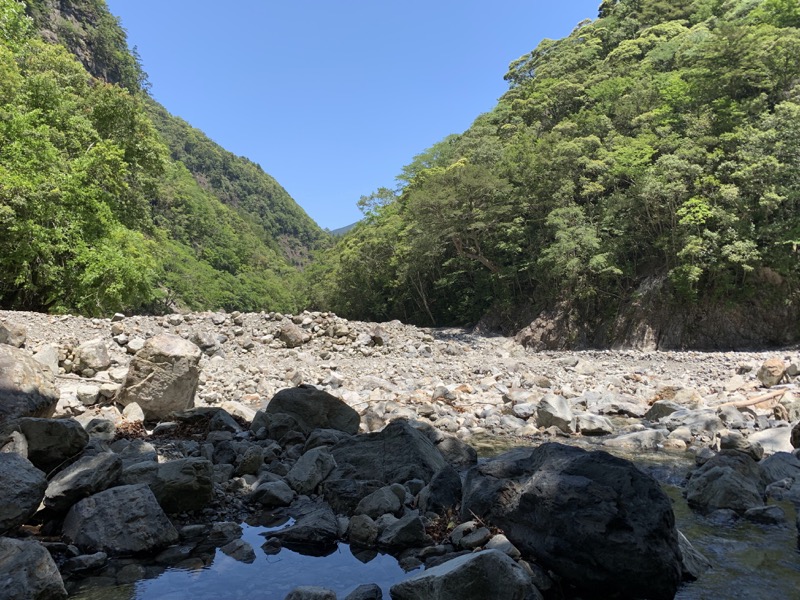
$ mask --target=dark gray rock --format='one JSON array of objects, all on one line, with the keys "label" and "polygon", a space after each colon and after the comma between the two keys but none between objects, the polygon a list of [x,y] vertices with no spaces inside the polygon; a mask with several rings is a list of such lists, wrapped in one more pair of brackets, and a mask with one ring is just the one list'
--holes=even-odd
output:
[{"label": "dark gray rock", "polygon": [[45,474],[34,466],[31,462],[15,453],[0,453],[0,534],[24,524],[37,510],[44,496],[47,485]]},{"label": "dark gray rock", "polygon": [[371,547],[375,544],[379,532],[379,528],[373,519],[369,516],[365,514],[360,514],[352,517],[349,522],[348,527],[348,535],[350,543],[366,547]]},{"label": "dark gray rock", "polygon": [[178,534],[146,484],[115,487],[86,498],[74,505],[67,515],[63,525],[64,540],[74,544],[84,551],[93,552],[103,551],[110,555],[133,554],[153,551],[178,541]]},{"label": "dark gray rock", "polygon": [[381,588],[376,584],[364,584],[359,586],[344,598],[344,600],[383,600],[383,594]]},{"label": "dark gray rock", "polygon": [[26,351],[0,343],[0,425],[22,417],[34,417],[47,418],[53,415],[59,399],[59,392],[56,386],[53,373],[45,368]]},{"label": "dark gray rock", "polygon": [[289,388],[279,391],[269,402],[264,410],[269,415],[280,413],[287,414],[293,417],[301,428],[301,432],[307,435],[316,429],[335,429],[351,435],[358,433],[360,418],[357,412],[341,400],[324,391],[319,390],[311,386],[304,385],[294,388]]},{"label": "dark gray rock", "polygon": [[278,538],[285,545],[314,546],[323,548],[334,546],[339,536],[339,528],[337,518],[330,506],[323,503],[310,505],[302,510],[302,513],[295,516],[296,522],[289,527],[270,533],[270,536]]},{"label": "dark gray rock", "polygon": [[763,484],[768,485],[784,479],[788,477],[792,478],[795,482],[800,483],[800,460],[795,455],[785,452],[778,452],[768,457],[760,462],[758,466]]},{"label": "dark gray rock", "polygon": [[213,466],[210,461],[199,458],[184,458],[162,463],[145,462],[133,465],[123,471],[122,482],[128,485],[145,484],[149,486],[163,510],[169,514],[204,509],[213,498]]},{"label": "dark gray rock", "polygon": [[355,510],[355,515],[367,515],[373,519],[376,519],[384,514],[392,514],[397,516],[403,508],[403,504],[399,497],[388,485],[363,498],[359,503]]},{"label": "dark gray rock", "polygon": [[787,521],[785,511],[780,507],[773,504],[768,506],[756,507],[746,510],[743,516],[746,520],[756,523],[768,525],[784,525]]},{"label": "dark gray rock", "polygon": [[377,543],[383,547],[393,549],[411,548],[420,547],[431,543],[431,538],[426,534],[424,525],[419,515],[412,513],[394,521],[382,530],[378,537]]},{"label": "dark gray rock", "polygon": [[0,538],[0,598],[12,600],[58,600],[68,598],[59,571],[49,552],[39,542],[28,540],[20,540],[8,538]]},{"label": "dark gray rock", "polygon": [[269,508],[289,506],[297,495],[285,481],[268,481],[259,484],[250,496],[250,500]]},{"label": "dark gray rock", "polygon": [[78,455],[85,448],[89,441],[89,436],[78,421],[71,419],[20,418],[12,425],[24,435],[28,442],[28,457],[31,462],[46,473]]},{"label": "dark gray rock", "polygon": [[687,538],[678,530],[678,537],[681,554],[681,562],[682,576],[684,581],[695,581],[704,573],[713,566],[707,558],[694,548]]},{"label": "dark gray rock", "polygon": [[447,462],[455,467],[462,467],[471,466],[477,463],[477,451],[473,448],[455,436],[443,432],[427,423],[415,420],[408,423],[424,434],[436,447]]},{"label": "dark gray rock", "polygon": [[60,513],[66,512],[74,504],[82,499],[109,488],[116,484],[122,474],[122,459],[116,454],[109,452],[104,452],[91,456],[84,456],[51,479],[45,493],[44,503],[47,508]]},{"label": "dark gray rock", "polygon": [[434,568],[428,569],[402,582],[392,586],[390,592],[392,600],[539,600],[543,597],[532,584],[528,576],[521,567],[505,554],[496,550],[487,550],[454,558]]},{"label": "dark gray rock", "polygon": [[254,550],[250,544],[240,539],[236,539],[221,547],[220,551],[237,561],[248,564],[252,564],[256,559],[256,555]]},{"label": "dark gray rock", "polygon": [[690,506],[699,510],[709,512],[720,509],[729,509],[741,513],[751,508],[763,506],[764,487],[758,465],[749,455],[734,450],[723,450],[690,474],[685,490],[686,499]]},{"label": "dark gray rock", "polygon": [[430,440],[404,420],[395,420],[379,432],[358,435],[334,447],[331,451],[338,465],[330,475],[331,480],[351,478],[365,480],[378,480],[384,483],[403,483],[412,479],[420,479],[428,483],[435,473],[442,469],[447,463]]},{"label": "dark gray rock", "polygon": [[315,448],[324,446],[328,447],[332,447],[341,442],[349,438],[350,434],[334,429],[315,429],[307,438],[303,451],[306,452]]},{"label": "dark gray rock", "polygon": [[99,569],[106,565],[108,561],[108,555],[103,552],[96,552],[98,553],[80,555],[69,559],[64,562],[61,567],[62,571],[73,574],[76,573],[85,573],[85,572]]},{"label": "dark gray rock", "polygon": [[603,452],[591,452],[549,442],[535,449],[518,449],[474,467],[467,474],[462,505],[462,519],[474,514],[489,524],[499,527],[524,556],[535,558],[537,562],[578,588],[594,594],[672,600],[681,580],[680,553],[671,503],[656,481],[627,461]]},{"label": "dark gray rock", "polygon": [[348,515],[352,515],[360,501],[368,495],[383,487],[383,482],[375,480],[341,479],[332,479],[330,477],[320,484],[320,491],[330,505],[337,514]]},{"label": "dark gray rock", "polygon": [[758,461],[762,459],[764,454],[764,449],[760,443],[751,440],[747,438],[739,431],[728,431],[720,437],[720,450],[735,450],[749,455],[753,460]]},{"label": "dark gray rock", "polygon": [[462,484],[460,475],[452,466],[448,465],[433,476],[430,483],[419,494],[418,503],[421,510],[425,512],[434,512],[442,514],[448,510],[453,509],[460,503],[462,496]]},{"label": "dark gray rock", "polygon": [[311,494],[317,487],[331,472],[336,466],[336,462],[327,447],[319,447],[304,453],[292,467],[286,477],[287,483],[300,494]]}]

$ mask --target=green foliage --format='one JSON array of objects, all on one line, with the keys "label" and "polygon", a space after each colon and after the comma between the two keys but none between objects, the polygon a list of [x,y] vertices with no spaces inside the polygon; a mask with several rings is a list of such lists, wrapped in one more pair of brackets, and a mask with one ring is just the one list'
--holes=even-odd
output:
[{"label": "green foliage", "polygon": [[[416,158],[399,176],[400,190],[367,198],[368,218],[324,257],[315,270],[325,289],[315,293],[345,315],[364,318],[409,318],[428,323],[466,323],[478,319],[490,306],[570,301],[581,314],[613,314],[647,277],[660,276],[672,282],[672,293],[684,303],[720,296],[736,302],[755,295],[783,294],[785,302],[795,303],[800,276],[796,250],[800,245],[800,178],[796,167],[800,151],[800,9],[797,0],[604,0],[597,21],[580,24],[568,38],[546,41],[510,65],[506,78],[511,87],[492,112],[478,118],[468,132],[447,138]],[[779,290],[764,282],[783,282]]]}]

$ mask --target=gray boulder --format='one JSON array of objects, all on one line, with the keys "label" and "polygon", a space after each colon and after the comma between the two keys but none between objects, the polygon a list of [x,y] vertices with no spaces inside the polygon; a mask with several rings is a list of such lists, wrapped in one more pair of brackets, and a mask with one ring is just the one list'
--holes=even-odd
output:
[{"label": "gray boulder", "polygon": [[147,420],[160,420],[175,412],[185,410],[193,406],[195,393],[199,377],[199,362],[202,352],[195,344],[176,335],[164,334],[150,338],[132,360],[124,384],[117,401],[124,406],[135,402],[141,407]]},{"label": "gray boulder", "polygon": [[542,428],[546,428],[554,426],[566,433],[575,433],[575,421],[573,413],[567,400],[561,396],[553,394],[547,394],[540,402],[537,409],[536,418],[536,426]]},{"label": "gray boulder", "polygon": [[344,598],[344,600],[383,600],[383,593],[380,587],[376,584],[364,584],[359,586]]},{"label": "gray boulder", "polygon": [[105,370],[110,367],[111,362],[107,346],[104,340],[100,338],[98,338],[84,342],[76,348],[75,355],[77,371],[82,372],[88,369],[94,372]]},{"label": "gray boulder", "polygon": [[522,568],[510,558],[498,550],[486,550],[454,558],[436,567],[427,570],[391,587],[390,592],[392,600],[540,600],[542,597]]},{"label": "gray boulder", "polygon": [[281,530],[270,533],[271,537],[279,538],[284,545],[313,546],[320,548],[328,548],[334,546],[339,536],[339,525],[335,514],[329,505],[323,503],[314,504],[304,508],[301,513],[296,515],[296,520],[294,524]]},{"label": "gray boulder", "polygon": [[7,345],[17,348],[22,348],[25,344],[27,338],[26,329],[22,326],[17,324],[0,322],[0,344]]},{"label": "gray boulder", "polygon": [[471,466],[477,463],[477,454],[476,450],[455,436],[445,433],[426,423],[414,420],[409,422],[414,428],[422,432],[436,447],[447,462],[455,467],[462,467]]},{"label": "gray boulder", "polygon": [[84,456],[74,463],[56,475],[49,483],[45,492],[44,502],[45,506],[57,512],[65,512],[74,504],[82,499],[109,488],[116,484],[122,472],[122,459],[117,455],[111,452],[103,452],[93,456]]},{"label": "gray boulder", "polygon": [[0,538],[0,598],[18,600],[56,600],[68,598],[59,570],[47,549],[38,541]]},{"label": "gray boulder", "polygon": [[690,474],[684,493],[690,506],[699,510],[709,512],[721,509],[727,509],[742,513],[751,508],[764,506],[764,487],[758,465],[749,455],[733,450],[723,450]]},{"label": "gray boulder", "polygon": [[47,484],[45,474],[34,466],[31,462],[15,453],[0,453],[0,509],[0,533],[14,529],[23,524],[37,511],[44,495]]},{"label": "gray boulder", "polygon": [[300,494],[311,494],[317,487],[331,472],[336,466],[336,461],[326,447],[318,447],[303,454],[293,466],[286,476],[287,483]]},{"label": "gray boulder", "polygon": [[366,547],[372,547],[375,543],[380,532],[379,528],[375,521],[368,515],[364,514],[354,515],[349,521],[348,528],[348,535],[350,543]]},{"label": "gray boulder", "polygon": [[467,473],[462,504],[462,518],[466,520],[474,514],[489,524],[499,527],[520,551],[578,588],[599,595],[649,598],[653,600],[672,600],[681,580],[680,553],[671,503],[656,481],[629,462],[604,452],[587,452],[578,448],[548,442],[535,449],[518,449],[474,467]]},{"label": "gray boulder", "polygon": [[355,515],[366,515],[375,520],[386,513],[396,515],[401,511],[403,504],[401,500],[395,492],[390,486],[386,486],[363,498],[359,503],[355,510]]},{"label": "gray boulder", "polygon": [[436,472],[442,469],[447,464],[442,455],[429,439],[404,420],[395,420],[379,432],[358,435],[334,447],[331,451],[338,465],[331,474],[329,479],[343,479],[376,480],[386,483],[403,483],[412,479],[420,479],[428,483]]},{"label": "gray boulder", "polygon": [[28,444],[28,458],[35,465],[47,473],[64,462],[75,457],[85,448],[89,441],[89,436],[78,421],[69,419],[20,418],[12,426],[26,437]]},{"label": "gray boulder", "polygon": [[609,435],[614,432],[614,426],[606,417],[585,412],[576,415],[576,426],[578,431],[585,436],[596,436]]},{"label": "gray boulder", "polygon": [[270,481],[259,484],[250,496],[250,500],[258,503],[268,508],[288,506],[292,503],[296,496],[295,491],[284,481]]},{"label": "gray boulder", "polygon": [[383,487],[383,482],[375,480],[362,480],[346,478],[344,479],[333,479],[330,477],[320,484],[320,490],[326,501],[330,504],[337,514],[352,515],[360,501],[368,495]]},{"label": "gray boulder", "polygon": [[419,515],[411,513],[399,519],[393,521],[380,532],[377,542],[380,546],[396,550],[406,548],[412,548],[421,547],[431,543],[431,539],[426,533],[424,525]]},{"label": "gray boulder", "polygon": [[204,509],[213,498],[213,464],[205,459],[191,457],[173,460],[163,463],[143,462],[124,469],[121,481],[127,485],[147,484],[163,510],[170,514]]},{"label": "gray boulder", "polygon": [[46,369],[27,352],[4,344],[0,344],[0,425],[21,417],[50,417],[54,414],[60,395],[55,383],[54,375],[50,370]]},{"label": "gray boulder", "polygon": [[307,435],[316,429],[335,429],[353,435],[358,433],[360,418],[357,412],[341,400],[324,391],[319,390],[311,386],[302,385],[295,388],[289,388],[279,391],[269,402],[264,410],[269,415],[280,413],[287,414],[294,418],[298,424],[302,433]]},{"label": "gray boulder", "polygon": [[279,330],[278,337],[285,344],[287,348],[295,348],[301,346],[312,338],[311,336],[301,328],[289,321],[285,321],[281,325]]},{"label": "gray boulder", "polygon": [[179,536],[147,485],[139,484],[111,488],[80,501],[69,510],[63,525],[63,535],[65,540],[88,552],[105,552],[110,555],[134,554],[153,551],[176,542]]},{"label": "gray boulder", "polygon": [[795,482],[800,483],[800,459],[793,454],[785,452],[778,452],[770,456],[758,463],[758,467],[761,474],[761,480],[764,485],[768,485],[787,478],[792,478]]}]

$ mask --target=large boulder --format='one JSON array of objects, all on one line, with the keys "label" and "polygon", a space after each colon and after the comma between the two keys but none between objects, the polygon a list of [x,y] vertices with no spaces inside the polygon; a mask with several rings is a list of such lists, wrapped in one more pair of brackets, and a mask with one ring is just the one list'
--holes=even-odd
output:
[{"label": "large boulder", "polygon": [[78,421],[70,419],[21,418],[12,424],[13,428],[25,436],[28,446],[28,457],[31,462],[46,473],[80,454],[89,442],[89,435]]},{"label": "large boulder", "polygon": [[390,592],[392,600],[535,600],[543,598],[522,568],[510,558],[498,550],[485,550],[480,552],[464,555],[422,572],[391,587]]},{"label": "large boulder", "polygon": [[113,452],[102,452],[96,455],[83,457],[59,473],[50,481],[45,493],[44,502],[45,506],[57,512],[65,512],[74,504],[82,499],[109,488],[116,484],[122,472],[122,459]]},{"label": "large boulder", "polygon": [[126,468],[122,475],[122,482],[128,485],[147,483],[162,509],[169,514],[204,509],[213,498],[213,464],[206,459],[191,457],[168,461],[164,463],[142,462]]},{"label": "large boulder", "polygon": [[286,482],[299,494],[311,494],[336,466],[336,462],[326,447],[318,447],[303,454],[286,475]]},{"label": "large boulder", "polygon": [[421,479],[428,484],[435,473],[444,468],[447,463],[439,451],[427,437],[404,420],[395,420],[379,432],[358,435],[333,447],[331,453],[335,458],[337,466],[329,476],[331,480],[351,478],[361,480],[376,480],[386,483],[404,483],[412,479]]},{"label": "large boulder", "polygon": [[358,433],[360,418],[357,412],[340,399],[324,391],[319,390],[312,386],[302,385],[298,387],[281,390],[270,400],[265,409],[266,415],[272,415],[280,413],[289,415],[294,418],[303,434],[307,435],[316,429],[334,429],[350,434]]},{"label": "large boulder", "polygon": [[0,509],[0,533],[13,529],[25,523],[37,510],[44,495],[47,484],[45,474],[34,466],[31,462],[15,453],[0,453]]},{"label": "large boulder", "polygon": [[656,481],[625,460],[600,451],[593,452],[549,442],[535,449],[517,449],[475,467],[468,472],[464,487],[461,518],[468,519],[474,515],[500,528],[520,551],[588,595],[599,596],[645,597],[654,600],[672,600],[681,580],[681,557],[671,503]]},{"label": "large boulder", "polygon": [[111,364],[111,360],[108,352],[108,348],[105,342],[101,337],[84,342],[76,348],[75,355],[77,369],[81,372],[88,370],[95,372],[105,370],[109,368]]},{"label": "large boulder", "polygon": [[162,420],[172,413],[192,408],[199,377],[199,362],[202,352],[195,344],[176,335],[164,334],[150,338],[132,360],[124,383],[117,400],[123,406],[136,402],[144,412],[146,420]]},{"label": "large boulder", "polygon": [[86,552],[105,552],[110,555],[134,554],[153,551],[174,543],[178,540],[178,533],[159,505],[150,488],[145,484],[115,487],[86,498],[72,507],[66,517],[63,526],[64,539]]},{"label": "large boulder", "polygon": [[0,322],[0,344],[8,345],[16,348],[20,348],[24,346],[26,341],[27,335],[26,330],[23,326],[12,323],[6,323]]},{"label": "large boulder", "polygon": [[756,461],[747,454],[734,450],[723,450],[690,474],[685,490],[687,502],[694,508],[706,512],[722,509],[727,509],[742,513],[750,509],[764,505],[764,484],[761,479],[761,472]]},{"label": "large boulder", "polygon": [[19,600],[56,600],[68,598],[59,571],[52,557],[45,547],[37,541],[0,538],[0,598]]},{"label": "large boulder", "polygon": [[21,417],[50,417],[54,414],[59,398],[59,392],[56,386],[53,373],[46,369],[27,352],[9,345],[0,344],[0,425]]}]

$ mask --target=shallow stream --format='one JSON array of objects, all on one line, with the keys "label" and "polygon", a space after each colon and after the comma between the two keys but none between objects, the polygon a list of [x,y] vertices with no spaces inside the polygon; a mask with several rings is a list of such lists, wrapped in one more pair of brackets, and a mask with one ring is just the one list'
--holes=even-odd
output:
[{"label": "shallow stream", "polygon": [[[243,538],[256,552],[256,560],[250,564],[239,562],[218,550],[207,564],[189,569],[165,568],[119,560],[99,574],[68,587],[72,598],[83,600],[252,600],[283,600],[289,591],[300,585],[315,585],[333,589],[341,599],[361,584],[375,583],[381,586],[388,600],[390,586],[408,577],[394,557],[374,552],[353,552],[347,544],[339,544],[337,549],[326,556],[307,556],[285,548],[275,555],[269,555],[260,549],[272,527],[243,524]],[[661,481],[667,494],[672,498],[677,526],[698,550],[711,561],[714,567],[695,582],[683,585],[676,596],[678,600],[763,600],[800,598],[800,556],[794,509],[791,504],[782,504],[788,521],[782,526],[758,525],[742,521],[732,524],[716,524],[689,509],[678,487],[690,465],[684,457],[662,454],[629,457]],[[120,585],[120,576],[125,570],[142,578]]]}]

